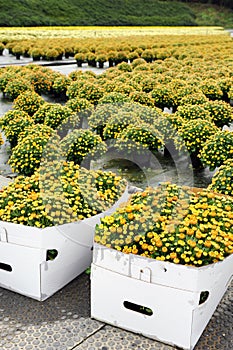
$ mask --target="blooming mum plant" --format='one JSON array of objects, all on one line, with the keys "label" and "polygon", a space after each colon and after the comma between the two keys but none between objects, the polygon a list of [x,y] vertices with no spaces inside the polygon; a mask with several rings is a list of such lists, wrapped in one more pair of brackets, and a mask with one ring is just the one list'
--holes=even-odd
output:
[{"label": "blooming mum plant", "polygon": [[149,94],[145,92],[141,91],[132,91],[129,96],[132,101],[139,103],[143,105],[149,106],[151,107],[155,106],[155,101],[153,97]]},{"label": "blooming mum plant", "polygon": [[153,119],[152,124],[156,129],[158,129],[163,136],[164,140],[167,142],[175,139],[178,135],[177,130],[183,125],[184,121],[183,119],[176,114],[174,113],[172,114],[164,112],[156,118]]},{"label": "blooming mum plant", "polygon": [[27,113],[23,111],[19,111],[15,110],[16,111],[8,111],[3,117],[0,122],[1,129],[3,130],[6,137],[9,141],[11,145],[12,148],[16,146],[18,141],[18,137],[21,132],[27,127],[32,127],[34,124],[33,120]]},{"label": "blooming mum plant", "polygon": [[111,104],[116,103],[120,104],[121,103],[130,102],[130,99],[126,94],[114,91],[113,92],[109,92],[104,94],[102,98],[99,100],[98,104]]},{"label": "blooming mum plant", "polygon": [[202,149],[206,142],[212,135],[216,134],[219,130],[214,123],[208,120],[199,118],[186,122],[184,121],[182,125],[178,130],[178,135],[181,137],[174,140],[180,150],[185,146],[190,153],[190,154],[197,153]]},{"label": "blooming mum plant", "polygon": [[221,166],[227,159],[232,158],[233,154],[233,132],[226,130],[224,131],[220,131],[213,135],[206,143],[201,151],[199,155],[203,164],[204,164],[211,169],[209,170],[213,170],[216,168]]},{"label": "blooming mum plant", "polygon": [[140,123],[140,119],[136,114],[123,110],[119,110],[117,113],[112,115],[109,119],[103,131],[103,137],[105,140],[110,139],[116,139],[121,134],[122,130],[129,126],[130,125],[132,125]]},{"label": "blooming mum plant", "polygon": [[67,161],[72,161],[76,164],[80,164],[84,161],[88,159],[96,159],[100,157],[107,151],[107,147],[105,143],[98,134],[94,134],[90,129],[78,129],[80,130],[75,130],[70,133],[62,140],[61,145],[63,151],[66,157]]},{"label": "blooming mum plant", "polygon": [[119,109],[118,105],[112,104],[101,104],[96,106],[96,109],[92,112],[90,116],[88,116],[88,123],[91,129],[101,136],[103,135],[103,130],[111,116],[115,114],[116,114]]},{"label": "blooming mum plant", "polygon": [[71,162],[58,163],[53,163],[50,168],[48,162],[43,169],[43,165],[36,173],[29,177],[19,176],[10,184],[2,189],[0,193],[0,220],[20,224],[42,228],[55,225],[59,225],[87,218],[102,212],[112,206],[117,199],[125,192],[126,184],[125,180],[110,172],[95,171],[88,171]]},{"label": "blooming mum plant", "polygon": [[190,265],[198,267],[215,263],[224,259],[228,256],[233,253],[233,230],[232,219],[233,199],[229,197],[224,197],[204,190],[196,194],[188,188],[168,183],[162,183],[158,188],[150,188],[132,195],[128,202],[120,206],[112,215],[102,218],[100,224],[96,226],[95,238],[95,242],[117,250],[127,254],[131,253],[158,260],[171,262],[177,264]]},{"label": "blooming mum plant", "polygon": [[166,107],[169,108],[173,106],[174,102],[173,100],[174,92],[171,86],[170,85],[158,84],[155,86],[151,92],[151,95],[154,100],[154,105],[162,109]]},{"label": "blooming mum plant", "polygon": [[38,94],[36,92],[30,91],[25,91],[16,98],[13,103],[13,107],[15,110],[19,110],[23,111],[27,113],[31,116],[33,116],[33,114],[37,112],[37,111],[45,102],[43,98]]},{"label": "blooming mum plant", "polygon": [[223,97],[223,93],[221,88],[218,82],[217,82],[213,79],[203,79],[200,85],[200,88],[205,95],[207,97],[211,100],[221,100]]},{"label": "blooming mum plant", "polygon": [[73,117],[76,121],[76,123],[79,123],[79,119],[73,111],[69,108],[60,104],[56,103],[51,103],[45,102],[37,111],[33,116],[35,123],[39,123],[47,125],[54,129],[55,129],[64,122],[69,120]]},{"label": "blooming mum plant", "polygon": [[98,103],[99,99],[103,97],[104,92],[104,88],[100,85],[94,80],[92,81],[91,79],[87,81],[84,80],[80,82],[81,81],[76,81],[70,84],[70,85],[67,90],[67,94],[68,98],[72,98],[76,97],[85,98],[95,105]]},{"label": "blooming mum plant", "polygon": [[4,90],[4,94],[12,100],[13,100],[19,96],[22,93],[26,91],[34,91],[33,85],[31,84],[25,79],[21,77],[18,77],[11,80],[9,80]]},{"label": "blooming mum plant", "polygon": [[188,104],[186,105],[178,106],[176,113],[179,116],[187,121],[197,119],[197,118],[211,121],[212,120],[210,112],[206,109],[204,108],[203,104],[198,104],[190,105],[192,104]]},{"label": "blooming mum plant", "polygon": [[94,112],[94,106],[91,102],[84,98],[75,97],[75,98],[70,99],[66,102],[66,106],[72,110],[72,111],[78,115],[80,121],[80,125],[82,125],[85,119],[86,121],[90,115]]},{"label": "blooming mum plant", "polygon": [[208,191],[209,190],[226,195],[233,196],[233,158],[227,160],[222,164],[214,175],[212,179],[211,183],[208,187]]},{"label": "blooming mum plant", "polygon": [[225,125],[229,126],[233,121],[233,110],[229,103],[222,101],[210,101],[203,104],[204,108],[209,111],[213,122],[215,123],[215,125],[221,128]]},{"label": "blooming mum plant", "polygon": [[61,97],[65,99],[66,97],[67,88],[68,88],[72,81],[71,78],[70,78],[65,75],[62,74],[56,78],[55,79],[53,82],[52,89],[53,94],[61,98]]},{"label": "blooming mum plant", "polygon": [[159,151],[157,150],[162,147],[163,143],[163,137],[161,133],[152,126],[146,123],[142,123],[139,125],[130,125],[123,130],[118,136],[116,144],[116,148],[120,150],[130,154],[134,151],[141,153],[146,150],[153,152]]},{"label": "blooming mum plant", "polygon": [[186,96],[182,97],[180,101],[179,100],[179,105],[194,105],[198,104],[199,105],[208,102],[209,100],[204,94],[204,93],[200,91],[201,92],[196,92],[189,94]]},{"label": "blooming mum plant", "polygon": [[[34,133],[26,131],[25,133],[26,137],[20,137],[18,144],[14,148],[8,162],[12,169],[12,171],[22,175],[29,176],[33,174],[40,165],[41,160],[46,147],[51,137],[50,130],[38,129]],[[49,145],[49,150],[47,151],[52,153],[52,155],[57,153],[57,151],[59,155],[59,136],[54,135],[53,140],[53,146]]]}]

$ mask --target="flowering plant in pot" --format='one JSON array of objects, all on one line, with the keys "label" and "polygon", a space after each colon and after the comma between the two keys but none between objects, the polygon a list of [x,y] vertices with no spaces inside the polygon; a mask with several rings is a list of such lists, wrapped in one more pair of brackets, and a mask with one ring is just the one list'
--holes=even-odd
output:
[{"label": "flowering plant in pot", "polygon": [[146,93],[142,91],[134,91],[130,93],[129,96],[132,101],[140,103],[140,104],[152,107],[155,105],[155,101],[151,95]]},{"label": "flowering plant in pot", "polygon": [[125,72],[132,72],[132,68],[130,64],[126,62],[122,62],[117,65],[117,70],[119,70]]},{"label": "flowering plant in pot", "polygon": [[[42,228],[55,225],[60,225],[84,219],[105,211],[114,204],[114,203],[124,192],[126,185],[125,181],[111,172],[93,171],[89,171],[76,165],[72,162],[58,162],[52,164],[50,168],[48,162],[46,167],[41,166],[36,173],[29,177],[19,176],[10,184],[2,189],[0,193],[0,220],[30,226]],[[59,174],[59,181],[56,181],[56,174]]]},{"label": "flowering plant in pot", "polygon": [[94,67],[98,66],[97,65],[96,56],[96,54],[92,52],[88,52],[87,57],[87,61],[89,66]]},{"label": "flowering plant in pot", "polygon": [[152,62],[154,60],[155,56],[154,51],[150,49],[146,49],[142,52],[141,57],[141,58],[145,60],[147,62]]},{"label": "flowering plant in pot", "polygon": [[99,106],[101,104],[115,104],[113,103],[119,104],[127,102],[130,102],[130,99],[126,94],[114,91],[113,92],[109,92],[104,94],[103,96],[98,102]]},{"label": "flowering plant in pot", "polygon": [[182,105],[178,106],[176,113],[179,116],[184,119],[188,121],[190,120],[199,119],[207,120],[211,121],[212,119],[211,113],[205,108],[203,104],[195,104],[193,105],[189,104],[187,105]]},{"label": "flowering plant in pot", "polygon": [[233,121],[233,114],[232,107],[227,102],[223,101],[215,100],[216,101],[211,101],[207,102],[202,105],[205,109],[209,111],[212,120],[215,124],[217,127],[221,128],[225,125],[229,126]]},{"label": "flowering plant in pot", "polygon": [[119,137],[119,136],[126,127],[133,124],[140,123],[140,118],[134,113],[126,111],[123,109],[119,109],[118,111],[109,118],[106,125],[103,130],[103,138],[104,140],[111,139],[115,139]]},{"label": "flowering plant in pot", "polygon": [[207,97],[211,100],[221,100],[223,97],[223,93],[219,84],[213,79],[203,79],[200,85],[200,88],[205,95]]},{"label": "flowering plant in pot", "polygon": [[158,260],[171,262],[177,264],[197,266],[196,267],[207,265],[223,260],[228,256],[233,253],[233,232],[232,219],[233,199],[212,193],[206,190],[201,191],[197,194],[191,191],[191,189],[168,183],[163,183],[156,188],[150,188],[132,195],[130,199],[119,208],[111,215],[101,219],[101,223],[96,227],[95,238],[96,242],[110,248],[112,248],[127,254],[131,253]]},{"label": "flowering plant in pot", "polygon": [[129,124],[122,132],[118,134],[116,142],[114,146],[119,153],[119,154],[124,156],[127,155],[129,156],[131,161],[142,166],[150,166],[151,156],[160,149],[162,148],[163,144],[163,136],[156,128],[149,124],[142,122],[138,125]]},{"label": "flowering plant in pot", "polygon": [[154,100],[154,104],[159,108],[164,109],[165,107],[170,108],[172,107],[174,103],[173,100],[173,93],[174,93],[171,87],[168,85],[156,84],[158,85],[154,87],[151,92],[151,95]]},{"label": "flowering plant in pot", "polygon": [[76,115],[71,109],[67,107],[57,103],[53,103],[45,102],[37,111],[33,116],[35,123],[41,123],[49,126],[55,129],[62,123],[66,120],[72,119],[73,116],[75,121],[79,124],[79,119]]},{"label": "flowering plant in pot", "polygon": [[19,61],[20,57],[20,56],[24,54],[24,47],[23,49],[22,45],[18,44],[14,46],[13,45],[12,52]]},{"label": "flowering plant in pot", "polygon": [[[118,92],[129,96],[131,94],[136,92],[135,88],[131,85],[128,83],[120,83],[122,82],[117,83],[117,81],[116,81],[112,83],[116,85],[113,87],[113,91],[116,92]],[[135,100],[131,99],[135,102],[136,102],[136,99],[140,97],[138,96],[139,95],[135,96]],[[147,96],[144,95],[144,101],[148,100],[147,99]],[[141,101],[143,98],[142,96],[142,98]],[[149,98],[148,99],[149,101]]]},{"label": "flowering plant in pot", "polygon": [[180,99],[179,104],[180,106],[185,105],[197,105],[195,104],[201,105],[208,102],[209,100],[202,91],[198,92],[191,93],[185,96]]},{"label": "flowering plant in pot", "polygon": [[31,56],[34,62],[35,61],[39,61],[42,55],[42,51],[41,48],[37,47],[39,48],[35,47],[32,47],[29,51],[29,53]]},{"label": "flowering plant in pot", "polygon": [[72,161],[76,164],[78,164],[88,168],[90,168],[90,161],[96,159],[100,157],[107,151],[107,147],[105,143],[98,134],[94,134],[91,130],[85,129],[78,129],[80,130],[75,130],[68,134],[61,142],[61,147],[67,160],[68,161]]},{"label": "flowering plant in pot", "polygon": [[72,110],[72,111],[78,115],[80,122],[81,127],[83,124],[89,117],[94,111],[94,106],[91,102],[84,98],[77,97],[69,99],[66,103],[66,106]]},{"label": "flowering plant in pot", "polygon": [[113,115],[118,112],[119,107],[115,104],[98,104],[95,109],[88,117],[88,123],[91,129],[101,136],[102,138],[103,136],[103,131],[108,121],[111,117]]},{"label": "flowering plant in pot", "polygon": [[58,60],[60,56],[60,54],[58,50],[54,48],[49,48],[45,51],[45,55],[44,55],[46,60],[51,61]]},{"label": "flowering plant in pot", "polygon": [[211,183],[208,187],[208,190],[218,193],[231,196],[233,197],[233,156],[229,159],[224,162],[219,168],[212,178]]},{"label": "flowering plant in pot", "polygon": [[19,96],[22,92],[29,91],[34,91],[33,85],[29,83],[26,79],[21,77],[16,77],[18,78],[13,78],[13,79],[8,81],[4,90],[4,94],[9,98],[12,100],[13,100]]},{"label": "flowering plant in pot", "polygon": [[157,152],[159,148],[163,147],[163,137],[161,133],[154,127],[149,124],[141,122],[141,125],[134,125],[130,124],[119,134],[116,143],[116,148],[127,153],[131,153],[135,151],[140,153],[144,150],[152,152]]},{"label": "flowering plant in pot", "polygon": [[199,156],[203,164],[207,166],[210,170],[214,170],[215,168],[219,167],[228,159],[232,158],[233,152],[233,132],[226,130],[224,131],[219,131],[212,136],[206,143],[200,152]]},{"label": "flowering plant in pot", "polygon": [[[140,84],[142,91],[146,92],[147,93],[151,92],[152,91],[158,87],[158,82],[154,77],[154,76],[149,74],[143,79],[142,79]],[[155,97],[153,96],[152,96],[153,98]]]},{"label": "flowering plant in pot", "polygon": [[[36,170],[40,165],[43,153],[49,141],[51,136],[51,132],[49,127],[45,126],[45,130],[42,125],[41,128],[32,129],[36,132],[27,132],[20,137],[18,144],[14,148],[8,162],[12,169],[12,171],[26,176],[31,176]],[[59,147],[59,137],[53,136],[53,148],[48,150],[52,153],[57,154]]]},{"label": "flowering plant in pot", "polygon": [[13,68],[12,70],[10,69],[5,70],[7,69],[0,71],[0,90],[3,94],[4,98],[5,96],[5,92],[4,92],[7,85],[10,80],[14,79],[15,73]]},{"label": "flowering plant in pot", "polygon": [[62,74],[60,76],[54,79],[53,84],[51,89],[53,94],[61,99],[62,99],[66,100],[67,98],[66,94],[68,86],[71,84],[72,80],[68,77]]},{"label": "flowering plant in pot", "polygon": [[39,67],[39,68],[35,66],[34,67],[26,66],[31,69],[29,70],[31,71],[27,72],[27,77],[30,82],[33,86],[34,90],[39,94],[43,94],[41,93],[47,94],[51,92],[51,90],[53,82],[56,78],[58,73],[53,71],[46,68]]},{"label": "flowering plant in pot", "polygon": [[43,98],[40,95],[33,91],[26,91],[22,93],[13,101],[13,106],[14,110],[19,110],[28,113],[28,115],[33,116],[33,115],[45,102]]},{"label": "flowering plant in pot", "polygon": [[84,53],[78,52],[80,53],[76,53],[74,57],[75,61],[76,59],[77,65],[78,67],[82,67],[82,65],[84,62],[86,57]]},{"label": "flowering plant in pot", "polygon": [[99,68],[103,68],[104,67],[104,63],[108,60],[107,55],[106,53],[98,53],[100,54],[96,54],[96,58],[95,59],[97,63],[98,61],[98,66]]},{"label": "flowering plant in pot", "polygon": [[84,83],[77,92],[77,95],[75,96],[79,96],[81,98],[85,98],[95,105],[97,105],[99,100],[103,95],[104,93],[104,88],[97,82],[93,81],[88,81]]},{"label": "flowering plant in pot", "polygon": [[193,167],[202,167],[202,163],[198,155],[203,148],[206,143],[210,138],[212,136],[216,134],[219,130],[214,123],[208,120],[197,118],[198,119],[191,120],[187,122],[184,121],[182,125],[178,130],[178,137],[175,138],[175,143],[180,151],[185,147],[188,151],[190,155]]},{"label": "flowering plant in pot", "polygon": [[197,87],[192,85],[188,85],[187,82],[184,82],[179,79],[175,79],[169,84],[173,91],[173,111],[176,111],[178,106],[180,105],[180,100],[181,102],[183,98],[188,95],[192,95],[192,94],[201,92],[200,88]]},{"label": "flowering plant in pot", "polygon": [[129,62],[131,63],[135,60],[139,58],[139,54],[135,51],[133,51],[129,53],[128,56]]},{"label": "flowering plant in pot", "polygon": [[18,141],[19,134],[27,127],[32,127],[34,123],[33,120],[26,112],[22,111],[8,111],[3,117],[0,122],[0,126],[1,128],[4,132],[6,137],[9,141],[11,145],[12,148],[16,146]]}]

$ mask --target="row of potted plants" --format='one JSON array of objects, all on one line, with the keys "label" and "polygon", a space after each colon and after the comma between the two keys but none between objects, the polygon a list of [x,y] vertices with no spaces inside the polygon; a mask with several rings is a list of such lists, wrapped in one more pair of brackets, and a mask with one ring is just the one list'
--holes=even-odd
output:
[{"label": "row of potted plants", "polygon": [[[123,142],[134,141],[154,151],[168,142],[174,142],[176,149],[181,150],[185,147],[190,153],[192,158],[196,159],[197,166],[209,166],[211,170],[221,165],[227,158],[231,157],[232,143],[232,133],[220,129],[225,125],[230,125],[233,119],[232,107],[225,101],[209,98],[198,88],[178,80],[170,82],[174,87],[169,89],[171,96],[182,96],[178,99],[180,104],[172,115],[167,114],[157,107],[150,94],[139,90],[142,85],[140,80],[144,81],[144,72],[134,74],[135,71],[126,73],[117,67],[105,73],[99,78],[91,73],[73,72],[68,78],[71,82],[66,91],[68,100],[64,106],[57,104],[45,102],[43,98],[32,90],[26,91],[18,96],[14,101],[14,114],[27,111],[28,116],[24,115],[22,120],[17,120],[17,124],[12,120],[9,124],[7,134],[12,146],[16,145],[17,128],[21,129],[31,123],[42,123],[54,129],[63,121],[69,118],[69,122],[78,127],[82,125],[80,119],[86,118],[92,130],[101,136],[102,141],[124,137],[124,141],[115,143],[122,150]],[[42,69],[50,90],[49,77],[55,75],[48,69],[30,66],[21,69],[14,67],[2,71],[0,82],[4,88],[5,80],[15,72],[20,74],[29,72],[29,76],[35,72],[37,77]],[[150,127],[135,128],[134,133],[125,130],[124,134],[117,132],[118,128],[121,132],[126,128],[131,129],[138,117],[146,123],[154,126],[150,132],[146,132]],[[206,143],[212,137],[212,143],[209,147],[218,147],[218,152],[214,151],[211,158],[208,148],[202,150]],[[12,115],[12,110],[1,120],[7,124]],[[169,82],[166,86],[165,98],[163,102],[165,107],[167,100]],[[115,85],[118,81],[121,93],[116,90],[111,91]],[[224,137],[227,145],[220,149],[219,145]],[[36,86],[38,90],[43,91],[42,84],[38,80]],[[155,147],[149,144],[159,140],[159,144]],[[126,94],[126,79],[130,89]],[[139,134],[144,130],[144,140]],[[20,159],[21,149],[16,158]],[[230,74],[227,69],[227,75],[231,81]],[[107,147],[102,143],[102,151]],[[138,78],[139,82],[130,79]],[[217,156],[222,148],[221,156]],[[120,72],[115,78],[115,73]],[[154,88],[151,93],[156,93]],[[140,68],[142,64],[135,66]],[[201,161],[197,161],[200,155]],[[55,74],[59,80],[59,75]],[[109,77],[114,77],[111,81]],[[162,107],[162,103],[158,104]]]},{"label": "row of potted plants", "polygon": [[[143,36],[133,36],[113,38],[94,38],[77,39],[73,38],[39,39],[39,38],[23,40],[9,40],[4,47],[19,60],[21,56],[27,57],[31,57],[35,60],[45,59],[46,60],[60,60],[64,58],[74,57],[79,65],[85,62],[92,66],[96,66],[97,62],[99,67],[103,67],[103,63],[108,61],[110,67],[124,61],[129,62],[141,57],[150,63],[155,60],[168,58],[172,56],[181,59],[191,55],[193,57],[203,57],[203,52],[200,47],[205,46],[205,55],[214,52],[216,43],[222,45],[223,51],[230,42],[230,38],[226,35],[214,35],[213,37],[201,35],[172,36],[162,35],[155,36],[151,35]],[[193,48],[195,45],[195,51]]]}]

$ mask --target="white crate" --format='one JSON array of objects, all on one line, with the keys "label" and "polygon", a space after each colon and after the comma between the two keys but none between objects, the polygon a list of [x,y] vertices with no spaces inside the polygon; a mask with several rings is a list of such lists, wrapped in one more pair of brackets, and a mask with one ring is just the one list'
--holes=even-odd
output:
[{"label": "white crate", "polygon": [[[58,226],[49,227],[42,229],[6,222],[0,221],[0,287],[8,289],[38,300],[42,301],[46,299],[63,287],[80,274],[91,265],[94,233],[96,224],[100,222],[100,218],[114,211],[120,203],[127,200],[128,196],[128,187],[119,200],[107,211],[87,219],[81,221]],[[47,250],[57,250],[58,254],[54,260],[47,261]]]},{"label": "white crate", "polygon": [[[233,255],[227,257],[224,261],[199,268],[159,261],[130,254],[124,254],[94,243],[93,263],[91,269],[91,317],[118,327],[138,333],[153,339],[188,350],[193,349],[228,287],[232,278],[233,270]],[[146,315],[133,310],[131,303],[152,309],[153,315]],[[206,302],[200,303],[201,292],[209,292]]]}]

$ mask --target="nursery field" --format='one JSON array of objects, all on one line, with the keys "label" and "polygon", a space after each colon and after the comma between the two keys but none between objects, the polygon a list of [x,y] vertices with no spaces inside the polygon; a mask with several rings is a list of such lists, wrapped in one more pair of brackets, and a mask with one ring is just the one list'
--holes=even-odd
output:
[{"label": "nursery field", "polygon": [[83,26],[49,27],[43,27],[38,27],[0,27],[0,40],[24,39],[37,38],[65,38],[106,37],[137,35],[184,35],[188,34],[197,35],[212,35],[225,34],[223,27],[207,27],[203,26],[197,27],[192,27],[178,26],[174,27],[158,26],[140,26],[136,27],[132,26],[129,27],[125,26],[107,26],[103,27],[99,26]]},{"label": "nursery field", "polygon": [[[68,56],[74,57],[80,69],[85,62],[91,67],[101,68],[106,62],[110,68],[99,74],[89,71],[74,71],[67,75],[36,64],[22,66],[10,65],[0,70],[0,89],[5,99],[13,101],[13,107],[1,119],[1,127],[7,140],[11,146],[9,165],[14,173],[25,176],[33,176],[40,168],[40,163],[49,138],[53,136],[53,146],[60,150],[59,156],[78,165],[90,166],[90,161],[98,167],[101,157],[111,163],[118,159],[123,160],[117,163],[131,162],[144,169],[144,174],[140,173],[144,182],[154,177],[153,184],[170,179],[163,175],[163,161],[176,167],[176,183],[193,186],[195,172],[207,170],[212,172],[221,167],[209,188],[227,195],[232,193],[231,175],[227,176],[225,182],[221,181],[231,165],[231,159],[233,151],[232,132],[228,130],[233,120],[231,102],[233,98],[232,75],[232,39],[227,35],[161,35],[133,36],[114,38],[93,38],[79,39],[71,38],[14,40],[2,45],[18,60],[27,55],[35,57],[38,51],[37,60],[61,60]],[[49,98],[55,98],[60,103],[48,102]],[[70,127],[74,129],[72,133],[67,132]]]},{"label": "nursery field", "polygon": [[[23,28],[21,32],[10,29],[0,35],[0,51],[4,58],[8,56],[16,62],[0,69],[0,85],[1,99],[10,105],[0,118],[0,148],[6,151],[1,166],[2,174],[11,178],[11,182],[0,191],[0,222],[4,229],[0,233],[0,251],[4,259],[0,263],[0,285],[38,300],[46,299],[88,267],[91,261],[93,248],[91,312],[94,319],[115,325],[116,318],[110,319],[116,303],[116,316],[133,311],[135,326],[131,327],[132,317],[126,316],[127,329],[148,336],[147,324],[140,322],[151,317],[158,303],[150,299],[155,291],[161,294],[161,308],[167,321],[173,312],[170,327],[157,320],[156,332],[160,330],[159,334],[152,334],[155,340],[140,340],[148,349],[163,348],[157,339],[170,344],[166,349],[174,349],[173,344],[188,349],[193,349],[214,311],[228,287],[231,296],[233,237],[233,42],[231,37],[220,28],[179,28],[170,35],[168,27],[167,32],[147,33],[138,28],[124,36],[120,34],[122,28],[105,29],[99,28],[89,36],[88,28],[84,38],[54,30],[54,36],[43,37],[43,31]],[[213,345],[217,348],[231,348],[232,341],[228,324],[232,317],[230,310],[231,298],[227,296],[208,337],[202,338],[196,349],[201,350]],[[67,348],[84,348],[83,338],[70,337],[73,310],[58,321],[64,332],[69,331]],[[46,61],[55,65],[70,59],[77,64],[77,69],[65,74],[43,65]],[[45,348],[46,336],[38,336],[38,327],[47,327],[41,316],[36,326],[37,342]],[[59,309],[57,305],[50,313],[49,327]],[[89,318],[97,328],[91,335],[100,330],[104,332],[104,326]],[[14,278],[21,263],[25,273],[19,278]],[[193,327],[198,329],[190,345],[189,332]],[[197,188],[196,174],[204,179],[201,188]],[[74,334],[83,326],[75,319]],[[89,284],[85,283],[83,292],[87,300]],[[176,318],[180,323],[174,336],[173,327]],[[179,313],[185,296],[185,306],[182,318]],[[49,337],[50,344],[64,346]],[[1,345],[12,348],[6,338]],[[22,334],[26,327],[20,329],[17,324],[17,334]],[[69,305],[76,304],[76,293]],[[60,309],[66,313],[67,301]],[[18,64],[29,58],[30,64]],[[137,301],[130,302],[133,292]],[[217,327],[217,331],[212,341],[213,330]],[[67,276],[63,281],[63,267]],[[27,283],[31,277],[36,283]],[[106,302],[103,307],[103,289]],[[82,70],[84,64],[91,69]],[[118,299],[120,289],[124,295]],[[35,271],[40,271],[37,281]],[[15,262],[8,262],[13,255]],[[190,320],[190,327],[184,329]],[[77,253],[77,245],[82,253]],[[224,326],[220,329],[220,319]],[[109,260],[113,265],[110,271]],[[80,264],[78,273],[75,267]]]}]

